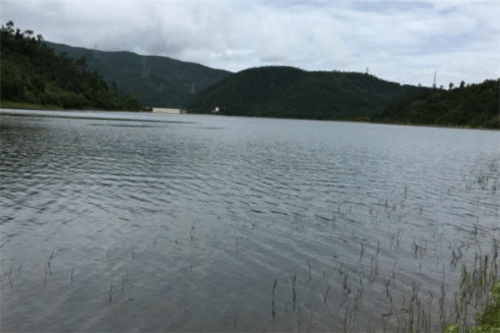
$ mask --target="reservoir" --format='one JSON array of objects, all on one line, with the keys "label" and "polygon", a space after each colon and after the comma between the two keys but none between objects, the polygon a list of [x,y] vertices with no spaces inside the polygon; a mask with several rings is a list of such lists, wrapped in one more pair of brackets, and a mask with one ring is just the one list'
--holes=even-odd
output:
[{"label": "reservoir", "polygon": [[499,274],[498,245],[500,241],[500,132],[496,131],[304,120],[140,113],[29,111],[1,110],[0,115],[0,205],[1,331],[93,332],[98,331],[227,331],[298,331],[395,332],[410,328],[433,332],[447,321],[474,324],[474,316],[487,295],[477,290],[461,293],[465,280],[491,283]]}]

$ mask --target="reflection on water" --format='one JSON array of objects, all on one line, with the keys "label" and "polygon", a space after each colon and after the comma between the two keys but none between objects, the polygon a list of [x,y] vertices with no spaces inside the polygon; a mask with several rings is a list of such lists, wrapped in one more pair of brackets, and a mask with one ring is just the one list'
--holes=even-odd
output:
[{"label": "reflection on water", "polygon": [[[0,113],[1,305],[1,328],[5,331],[198,331],[291,331],[295,330],[338,331],[396,330],[418,320],[429,330],[448,318],[439,315],[441,294],[445,306],[453,307],[461,276],[461,266],[473,267],[479,253],[487,254],[495,240],[500,240],[498,222],[500,209],[498,132],[329,122],[185,115],[173,116],[144,114],[74,113],[44,117],[22,117]],[[418,317],[413,307],[412,295],[420,297]],[[473,323],[474,307],[470,304],[467,319]]]}]

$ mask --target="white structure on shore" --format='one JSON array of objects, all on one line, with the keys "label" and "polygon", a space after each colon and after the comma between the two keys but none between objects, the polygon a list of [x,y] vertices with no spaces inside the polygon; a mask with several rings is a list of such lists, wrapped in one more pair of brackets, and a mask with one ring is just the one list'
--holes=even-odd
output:
[{"label": "white structure on shore", "polygon": [[180,109],[162,108],[158,108],[154,107],[152,110],[153,113],[160,114],[165,114],[178,115],[182,113]]}]

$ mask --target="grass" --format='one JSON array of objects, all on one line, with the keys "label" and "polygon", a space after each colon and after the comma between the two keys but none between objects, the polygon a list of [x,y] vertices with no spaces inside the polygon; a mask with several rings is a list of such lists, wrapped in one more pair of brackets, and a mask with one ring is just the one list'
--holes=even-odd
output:
[{"label": "grass", "polygon": [[1,101],[1,108],[20,109],[41,110],[59,110],[63,109],[60,106],[52,105],[30,104],[32,103],[19,102],[5,101],[4,101],[5,100]]},{"label": "grass", "polygon": [[[446,325],[442,332],[445,333],[465,332],[469,333],[484,332],[500,332],[500,283],[498,273],[498,266],[499,246],[497,241],[493,241],[492,252],[492,259],[490,263],[488,255],[480,256],[476,256],[473,269],[469,270],[464,266],[462,266],[461,273],[460,293],[455,295],[456,301],[455,311],[457,315],[455,323]],[[467,305],[474,305],[475,308],[482,303],[482,310],[476,314],[475,318],[477,326],[472,327],[458,324],[460,315],[464,310],[466,311]],[[480,299],[484,299],[486,294],[486,302],[480,302]],[[489,289],[489,294],[487,295]]]},{"label": "grass", "polygon": [[463,327],[458,324],[450,324],[445,327],[442,331],[442,333],[454,333],[465,332],[469,333],[490,332],[500,332],[500,282],[497,282],[491,289],[489,297],[489,301],[484,307],[483,311],[479,312],[476,316],[476,321],[478,325],[473,327],[469,327],[464,325]]},{"label": "grass", "polygon": [[[469,333],[484,332],[500,332],[500,286],[498,266],[499,247],[497,241],[493,240],[492,252],[488,254],[476,254],[474,266],[469,269],[464,265],[462,266],[459,290],[454,293],[454,303],[446,307],[446,295],[444,279],[441,286],[441,293],[437,300],[439,321],[443,333],[452,333],[465,332]],[[408,304],[404,307],[405,301],[397,313],[398,332],[431,332],[432,316],[431,309],[425,305],[422,298],[419,294],[419,285],[414,283],[412,289],[411,298]],[[467,321],[470,316],[467,309],[480,309],[480,312],[476,314],[475,319],[477,326],[468,326]],[[389,291],[389,281],[385,289]],[[433,295],[429,292],[432,297],[430,303],[434,299]]]},{"label": "grass", "polygon": [[[23,102],[18,102],[8,101],[2,100],[0,103],[0,108],[9,109],[16,109],[39,110],[66,110],[62,107],[57,105],[49,105],[35,104]],[[93,107],[83,107],[79,109],[81,110],[94,111],[103,111],[105,110]]]}]

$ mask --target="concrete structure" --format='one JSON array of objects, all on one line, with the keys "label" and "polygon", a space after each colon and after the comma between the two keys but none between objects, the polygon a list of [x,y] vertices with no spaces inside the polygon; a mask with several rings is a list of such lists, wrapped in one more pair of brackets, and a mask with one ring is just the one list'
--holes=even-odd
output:
[{"label": "concrete structure", "polygon": [[178,115],[182,113],[179,109],[161,108],[159,108],[153,107],[152,112],[158,114],[165,114]]}]

